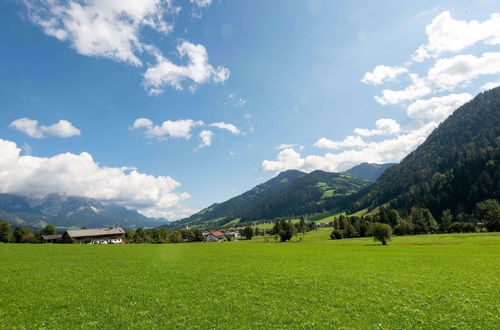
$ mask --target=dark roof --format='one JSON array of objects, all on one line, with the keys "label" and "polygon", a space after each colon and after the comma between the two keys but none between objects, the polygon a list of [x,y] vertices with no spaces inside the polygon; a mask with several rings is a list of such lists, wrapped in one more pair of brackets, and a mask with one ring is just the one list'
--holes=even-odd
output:
[{"label": "dark roof", "polygon": [[63,237],[59,234],[54,234],[52,235],[42,235],[43,240],[55,240],[60,239]]},{"label": "dark roof", "polygon": [[66,231],[67,235],[71,238],[86,237],[94,237],[99,236],[116,235],[123,234],[126,232],[120,227],[111,227],[107,228],[86,229],[76,230],[68,230]]}]

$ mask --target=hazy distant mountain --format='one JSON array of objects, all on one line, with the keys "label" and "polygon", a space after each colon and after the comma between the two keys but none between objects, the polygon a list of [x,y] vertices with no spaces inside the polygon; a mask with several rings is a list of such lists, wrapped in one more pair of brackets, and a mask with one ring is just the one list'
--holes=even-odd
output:
[{"label": "hazy distant mountain", "polygon": [[304,214],[311,214],[335,208],[342,198],[350,195],[369,185],[370,181],[361,179],[342,173],[331,173],[318,170],[310,173],[306,173],[295,170],[288,170],[242,194],[225,202],[213,205],[187,218],[174,223],[173,226],[193,225],[212,226],[216,227],[230,223],[236,218],[240,224],[252,220],[267,219],[288,216],[296,216]]},{"label": "hazy distant mountain", "polygon": [[395,165],[395,163],[380,164],[368,163],[362,163],[344,172],[345,173],[355,177],[368,180],[373,181],[377,180],[384,171],[391,166]]},{"label": "hazy distant mountain", "polygon": [[59,227],[69,228],[72,227],[97,227],[120,226],[133,229],[140,227],[155,227],[169,223],[164,219],[156,219],[146,217],[134,210],[129,210],[116,204],[106,205],[94,199],[81,197],[67,196],[56,194],[51,194],[41,198],[29,197],[7,194],[0,194],[0,219],[6,220],[15,224],[21,224],[36,227],[42,227],[49,223]]},{"label": "hazy distant mountain", "polygon": [[371,187],[359,193],[359,199],[350,206],[351,211],[366,208],[373,208],[379,205],[390,202],[392,207],[406,209],[416,206],[429,208],[434,215],[439,216],[444,209],[449,209],[454,213],[471,212],[477,202],[490,198],[500,199],[500,87],[480,94],[457,110],[434,130],[422,145],[396,165],[387,169]]}]

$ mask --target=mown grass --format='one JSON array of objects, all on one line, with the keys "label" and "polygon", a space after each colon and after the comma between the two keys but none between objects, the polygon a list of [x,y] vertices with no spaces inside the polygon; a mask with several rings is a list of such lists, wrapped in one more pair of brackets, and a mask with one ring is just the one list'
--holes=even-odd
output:
[{"label": "mown grass", "polygon": [[498,284],[500,272],[500,234],[464,234],[397,237],[387,246],[381,246],[368,239],[327,240],[328,229],[307,233],[302,242],[280,243],[265,243],[261,241],[159,245],[92,246],[88,245],[0,245],[0,328],[141,328],[324,328],[431,328],[494,329],[500,324],[500,290]]}]

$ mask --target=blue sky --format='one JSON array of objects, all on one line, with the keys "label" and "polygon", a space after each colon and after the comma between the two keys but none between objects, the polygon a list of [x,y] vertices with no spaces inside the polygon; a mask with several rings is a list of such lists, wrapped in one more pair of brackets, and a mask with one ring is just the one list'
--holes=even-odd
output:
[{"label": "blue sky", "polygon": [[0,3],[0,41],[3,46],[0,55],[0,149],[9,161],[0,162],[1,192],[25,194],[63,193],[83,195],[139,209],[147,215],[177,218],[240,193],[286,169],[341,171],[363,161],[380,163],[398,161],[422,142],[429,133],[457,107],[479,92],[498,83],[500,32],[498,7],[495,1],[362,1],[176,1],[146,0],[141,3],[81,0],[43,2],[26,0]]}]

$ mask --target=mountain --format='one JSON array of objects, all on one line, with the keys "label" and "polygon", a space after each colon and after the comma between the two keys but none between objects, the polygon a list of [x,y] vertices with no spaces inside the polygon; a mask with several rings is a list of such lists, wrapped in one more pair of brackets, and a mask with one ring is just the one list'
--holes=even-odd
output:
[{"label": "mountain", "polygon": [[344,172],[345,173],[358,178],[373,181],[377,180],[384,171],[391,166],[395,165],[395,163],[380,164],[370,163],[362,163]]},{"label": "mountain", "polygon": [[358,200],[349,207],[350,211],[368,208],[372,209],[387,202],[396,209],[407,210],[414,206],[429,208],[435,216],[439,216],[443,210],[449,209],[455,214],[472,211],[476,203],[491,198],[500,199],[500,88],[496,88],[479,95],[459,108],[433,131],[423,144],[405,158],[398,164],[387,169],[373,185],[358,193]]},{"label": "mountain", "polygon": [[27,225],[35,227],[42,227],[49,223],[61,228],[82,227],[101,227],[120,226],[133,229],[140,227],[155,227],[166,224],[166,220],[150,218],[144,216],[134,210],[129,210],[121,206],[114,204],[104,204],[94,199],[81,197],[67,196],[56,194],[50,194],[42,198],[34,197],[29,197],[7,194],[0,194],[0,219],[6,220],[16,225]]},{"label": "mountain", "polygon": [[310,173],[306,173],[295,170],[288,170],[240,195],[222,203],[214,204],[192,216],[175,222],[174,226],[180,227],[186,225],[220,226],[234,224],[235,222],[242,223],[254,220],[269,219],[279,217],[296,216],[321,212],[337,207],[337,202],[344,197],[352,194],[369,185],[370,181],[357,178],[341,173],[331,173],[318,170]]}]

